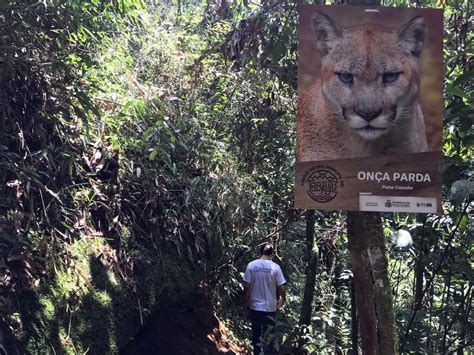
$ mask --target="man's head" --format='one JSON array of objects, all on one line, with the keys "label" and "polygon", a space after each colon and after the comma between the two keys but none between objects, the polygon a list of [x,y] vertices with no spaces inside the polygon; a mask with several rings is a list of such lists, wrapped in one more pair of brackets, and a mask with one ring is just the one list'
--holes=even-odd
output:
[{"label": "man's head", "polygon": [[263,256],[271,256],[273,255],[273,251],[274,249],[272,244],[270,243],[265,243],[261,245],[260,250],[260,255]]}]

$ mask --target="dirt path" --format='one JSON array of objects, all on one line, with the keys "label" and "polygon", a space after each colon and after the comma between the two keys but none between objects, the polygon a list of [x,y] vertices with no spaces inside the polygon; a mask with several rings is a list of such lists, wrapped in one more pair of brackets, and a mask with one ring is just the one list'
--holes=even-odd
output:
[{"label": "dirt path", "polygon": [[224,325],[219,320],[212,309],[205,307],[189,307],[182,309],[167,309],[149,317],[145,325],[129,344],[121,351],[121,354],[144,354],[183,355],[226,354],[230,355],[235,354],[246,354],[245,350],[239,347],[228,339]]}]

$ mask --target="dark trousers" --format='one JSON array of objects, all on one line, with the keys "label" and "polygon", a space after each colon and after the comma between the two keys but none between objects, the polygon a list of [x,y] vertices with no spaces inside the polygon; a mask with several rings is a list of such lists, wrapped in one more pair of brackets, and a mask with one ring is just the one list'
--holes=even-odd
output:
[{"label": "dark trousers", "polygon": [[252,342],[254,351],[254,355],[260,355],[262,351],[265,355],[270,354],[276,354],[275,347],[275,334],[276,320],[275,318],[276,312],[267,312],[251,310],[250,318],[252,325]]}]

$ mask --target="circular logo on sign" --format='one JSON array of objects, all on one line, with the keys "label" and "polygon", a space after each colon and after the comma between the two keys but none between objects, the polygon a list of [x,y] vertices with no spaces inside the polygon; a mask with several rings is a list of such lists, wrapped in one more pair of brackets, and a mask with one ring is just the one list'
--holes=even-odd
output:
[{"label": "circular logo on sign", "polygon": [[330,170],[324,168],[320,168],[315,170],[308,176],[307,181],[309,185],[308,195],[314,200],[321,203],[325,203],[330,201],[337,195],[337,191],[339,180],[335,173]]}]

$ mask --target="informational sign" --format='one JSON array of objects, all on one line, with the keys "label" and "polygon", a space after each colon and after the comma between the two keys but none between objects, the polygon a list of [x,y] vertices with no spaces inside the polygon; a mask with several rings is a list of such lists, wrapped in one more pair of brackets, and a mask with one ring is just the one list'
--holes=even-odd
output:
[{"label": "informational sign", "polygon": [[442,90],[444,70],[442,52],[442,11],[434,9],[410,9],[356,6],[300,5],[297,128],[295,208],[435,213],[441,210],[442,158],[442,127],[443,105]]}]

